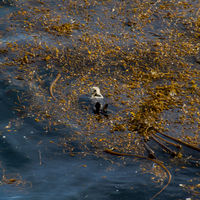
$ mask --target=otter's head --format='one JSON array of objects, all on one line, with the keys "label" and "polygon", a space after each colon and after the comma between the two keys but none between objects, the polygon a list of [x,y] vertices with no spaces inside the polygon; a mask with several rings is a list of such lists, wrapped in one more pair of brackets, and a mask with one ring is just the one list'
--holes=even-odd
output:
[{"label": "otter's head", "polygon": [[91,88],[92,98],[103,98],[102,93],[101,95],[99,87],[93,87]]}]

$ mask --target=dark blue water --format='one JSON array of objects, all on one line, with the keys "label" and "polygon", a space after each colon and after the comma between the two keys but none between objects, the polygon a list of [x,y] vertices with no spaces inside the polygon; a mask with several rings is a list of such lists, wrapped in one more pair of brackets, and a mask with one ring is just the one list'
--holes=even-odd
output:
[{"label": "dark blue water", "polygon": [[[1,133],[0,140],[0,162],[1,172],[0,199],[3,200],[17,199],[22,200],[29,199],[33,200],[46,199],[59,199],[63,200],[90,199],[120,200],[139,199],[149,199],[157,192],[161,189],[160,184],[152,183],[151,174],[142,172],[141,168],[146,165],[152,167],[153,163],[142,160],[137,162],[131,158],[126,158],[122,160],[111,155],[106,155],[107,160],[90,155],[85,157],[83,153],[79,152],[71,157],[69,152],[63,152],[62,146],[56,145],[60,139],[68,134],[73,134],[73,130],[65,128],[58,131],[52,131],[46,132],[43,127],[35,123],[33,119],[20,119],[14,110],[16,95],[14,87],[7,82],[1,81],[0,96],[1,123],[0,124]],[[187,191],[182,189],[178,184],[190,184],[190,180],[193,178],[192,185],[196,176],[198,184],[199,168],[194,165],[190,165],[182,169],[180,168],[185,165],[181,162],[176,165],[165,163],[169,168],[173,176],[171,184],[168,187],[157,199],[185,199],[192,196]],[[15,179],[16,183],[8,184],[2,178]],[[15,128],[17,123],[20,128]],[[199,199],[196,195],[195,199]]]},{"label": "dark blue water", "polygon": [[[61,126],[57,129],[52,128],[48,129],[44,128],[49,124],[35,122],[35,113],[24,110],[27,115],[17,112],[17,107],[22,105],[27,106],[33,102],[29,101],[19,101],[19,97],[29,93],[34,90],[24,81],[13,78],[19,73],[14,66],[11,68],[3,66],[6,59],[6,53],[1,51],[0,60],[0,200],[44,200],[48,199],[71,200],[78,200],[82,199],[93,200],[128,200],[133,199],[142,200],[149,199],[163,187],[152,180],[153,174],[145,172],[155,167],[152,162],[145,160],[136,160],[132,158],[122,158],[107,154],[102,151],[98,150],[102,155],[95,154],[95,149],[93,148],[87,152],[82,152],[78,146],[83,144],[74,144],[74,149],[78,149],[72,154],[61,145],[59,141],[67,140],[69,136],[75,134],[78,128],[70,120],[71,126]],[[43,30],[36,29],[32,32],[27,33],[18,25],[19,21],[6,17],[21,8],[31,11],[31,5],[44,6],[38,2],[30,1],[26,4],[21,1],[0,1],[0,47],[4,48],[7,42],[13,42],[26,43],[33,40],[35,35],[39,36],[40,40],[45,41],[50,44],[56,42],[62,41],[68,45],[72,45],[69,38],[59,37],[55,39],[50,36]],[[200,199],[199,195],[191,190],[190,186],[199,184],[200,171],[196,161],[189,163],[172,159],[166,154],[159,152],[162,159],[172,174],[172,180],[169,186],[155,199],[167,199],[172,200],[177,199]],[[103,4],[100,6],[95,6],[96,14],[89,23],[93,33],[100,31],[95,25],[97,17],[101,17],[101,9],[114,11],[118,1],[112,1],[107,8]],[[186,155],[192,154],[199,159],[199,153],[185,148]],[[7,31],[12,22],[17,26],[16,30]],[[121,33],[121,29],[114,29],[113,33],[120,37]],[[77,20],[74,15],[70,19],[81,21],[82,14],[76,16]],[[73,35],[73,40],[78,40],[79,29]],[[113,27],[111,25],[105,28],[105,31],[111,32]],[[55,2],[50,0],[48,6],[53,8]],[[125,44],[119,41],[120,45],[132,46],[131,43]],[[81,0],[77,10],[81,12]],[[168,181],[165,178],[163,185]],[[92,9],[88,6],[88,11]],[[46,74],[47,79],[50,74]]]}]

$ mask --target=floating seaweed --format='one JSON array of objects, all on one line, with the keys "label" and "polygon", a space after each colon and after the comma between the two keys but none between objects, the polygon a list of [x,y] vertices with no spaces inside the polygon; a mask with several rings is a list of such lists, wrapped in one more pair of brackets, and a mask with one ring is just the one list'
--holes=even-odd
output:
[{"label": "floating seaweed", "polygon": [[[25,83],[29,88],[24,97],[20,96],[21,107],[16,108],[20,112],[25,114],[21,118],[32,115],[35,121],[44,125],[47,129],[58,128],[62,125],[71,127],[76,132],[60,139],[60,145],[65,150],[73,154],[76,148],[74,144],[78,144],[79,150],[89,154],[92,153],[107,159],[108,153],[120,156],[135,156],[155,162],[168,174],[168,182],[156,196],[170,183],[171,175],[166,166],[160,160],[163,155],[160,151],[168,152],[165,159],[186,160],[188,164],[194,158],[192,153],[190,160],[185,154],[185,149],[189,148],[198,153],[200,141],[199,135],[200,127],[200,94],[199,45],[199,10],[197,1],[137,1],[92,1],[59,1],[53,11],[46,1],[38,1],[30,8],[29,2],[19,8],[8,17],[14,22],[19,22],[10,26],[9,33],[13,34],[18,28],[26,35],[36,34],[30,40],[14,42],[8,42],[0,50],[4,57],[0,67],[1,71],[7,71],[16,74],[16,78],[12,81],[16,83],[21,82]],[[80,108],[79,99],[82,95],[88,95],[90,87],[95,85],[99,86],[109,101],[108,117],[93,114],[86,104]],[[22,102],[29,102],[25,107]],[[45,40],[40,38],[41,34]]]}]

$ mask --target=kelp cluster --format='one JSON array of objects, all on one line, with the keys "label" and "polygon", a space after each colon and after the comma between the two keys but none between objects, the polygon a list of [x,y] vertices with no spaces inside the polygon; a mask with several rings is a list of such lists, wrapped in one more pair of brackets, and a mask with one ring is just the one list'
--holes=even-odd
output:
[{"label": "kelp cluster", "polygon": [[[179,159],[183,157],[183,152],[179,149],[189,143],[197,148],[200,143],[199,133],[200,129],[200,45],[199,41],[200,35],[200,6],[198,1],[179,1],[175,0],[165,1],[140,0],[116,1],[109,0],[105,1],[97,1],[93,0],[87,1],[59,1],[56,5],[51,1],[29,1],[25,4],[19,5],[16,12],[11,13],[8,17],[12,22],[8,28],[10,36],[15,33],[24,34],[25,41],[7,42],[0,50],[3,56],[1,70],[11,71],[14,75],[11,81],[28,86],[28,90],[19,96],[19,101],[24,103],[23,108],[16,107],[21,117],[32,116],[36,122],[43,124],[47,131],[53,128],[58,129],[64,125],[69,127],[72,133],[66,131],[66,137],[60,139],[60,144],[66,151],[70,151],[72,155],[77,151],[83,151],[87,154],[92,152],[98,156],[106,156],[103,151],[113,151],[123,154],[136,154],[142,156],[146,155],[146,150],[150,151],[153,160],[160,148],[151,149],[151,142],[157,140],[162,149]],[[91,86],[99,86],[109,105],[108,116],[95,115],[91,110],[88,100]],[[179,139],[184,143],[174,146],[167,141],[166,135]],[[170,149],[169,145],[175,147],[175,151]],[[165,146],[160,145],[164,140]]]}]

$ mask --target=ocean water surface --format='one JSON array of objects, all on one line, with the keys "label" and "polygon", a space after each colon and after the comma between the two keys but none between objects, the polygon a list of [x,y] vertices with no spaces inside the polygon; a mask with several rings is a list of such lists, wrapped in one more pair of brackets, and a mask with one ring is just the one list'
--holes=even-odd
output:
[{"label": "ocean water surface", "polygon": [[[149,82],[145,83],[141,77],[147,77],[151,75],[142,76],[142,72],[151,74],[155,81],[150,88],[157,84],[163,83],[162,78],[157,79],[156,70],[161,70],[167,74],[165,67],[159,69],[153,67],[153,63],[159,62],[158,58],[152,61],[147,55],[157,55],[156,48],[166,41],[172,30],[180,35],[185,34],[190,39],[192,34],[200,34],[193,24],[196,20],[190,21],[191,25],[186,19],[197,19],[200,7],[199,1],[169,1],[169,5],[164,1],[120,1],[116,0],[106,1],[60,1],[46,0],[31,1],[16,0],[11,1],[1,0],[0,5],[0,200],[49,200],[53,199],[66,200],[128,200],[132,199],[143,200],[150,199],[166,185],[168,180],[166,172],[153,162],[149,160],[135,158],[131,156],[124,157],[111,155],[104,152],[104,148],[111,148],[115,145],[117,150],[128,149],[130,154],[134,152],[131,146],[122,129],[116,131],[116,138],[121,133],[120,139],[115,141],[111,127],[115,120],[125,118],[128,107],[133,108],[130,113],[134,111],[145,95],[144,89]],[[167,188],[154,199],[183,200],[190,199],[195,200],[200,198],[200,153],[187,147],[183,146],[182,152],[184,159],[172,157],[154,142],[150,140],[149,145],[153,147],[160,161],[165,165],[172,175],[171,181]],[[80,99],[88,99],[89,88],[94,85],[100,86],[109,103],[108,116],[97,117],[88,107],[89,101],[83,100],[81,105]],[[186,71],[192,69],[199,73],[200,67],[197,57],[198,53],[184,54],[180,59],[171,52],[171,58],[166,61],[167,66],[171,61],[169,73],[175,68],[179,71],[184,70],[177,67],[175,60],[187,61],[188,67]],[[174,112],[173,107],[162,114],[166,118],[174,131],[173,135],[181,138],[182,125],[178,121],[180,112],[178,106]],[[196,146],[200,145],[198,120],[193,126],[187,122],[184,135],[193,137],[195,132]],[[137,72],[137,78],[130,87],[128,81],[132,81],[126,66],[141,66]],[[58,73],[62,74],[53,89],[55,102],[49,91],[50,86]],[[128,57],[128,52],[136,50],[139,56],[142,50],[143,62],[132,57]],[[191,76],[191,80],[195,81],[195,92],[200,85],[200,79]],[[125,93],[126,87],[135,91],[134,96],[130,101],[131,92]],[[198,41],[194,40],[187,46],[188,50],[192,44],[198,46]],[[170,77],[170,81],[178,82],[175,71],[174,76]],[[152,67],[152,71],[147,70],[145,63]],[[200,108],[198,103],[194,112],[198,113]],[[186,25],[191,26],[192,32],[185,28]],[[146,43],[144,50],[138,48]],[[147,48],[155,42],[153,48]],[[169,56],[162,53],[163,58]],[[132,133],[127,129],[127,135]],[[137,150],[137,154],[144,153]],[[169,51],[173,50],[171,45]]]}]

